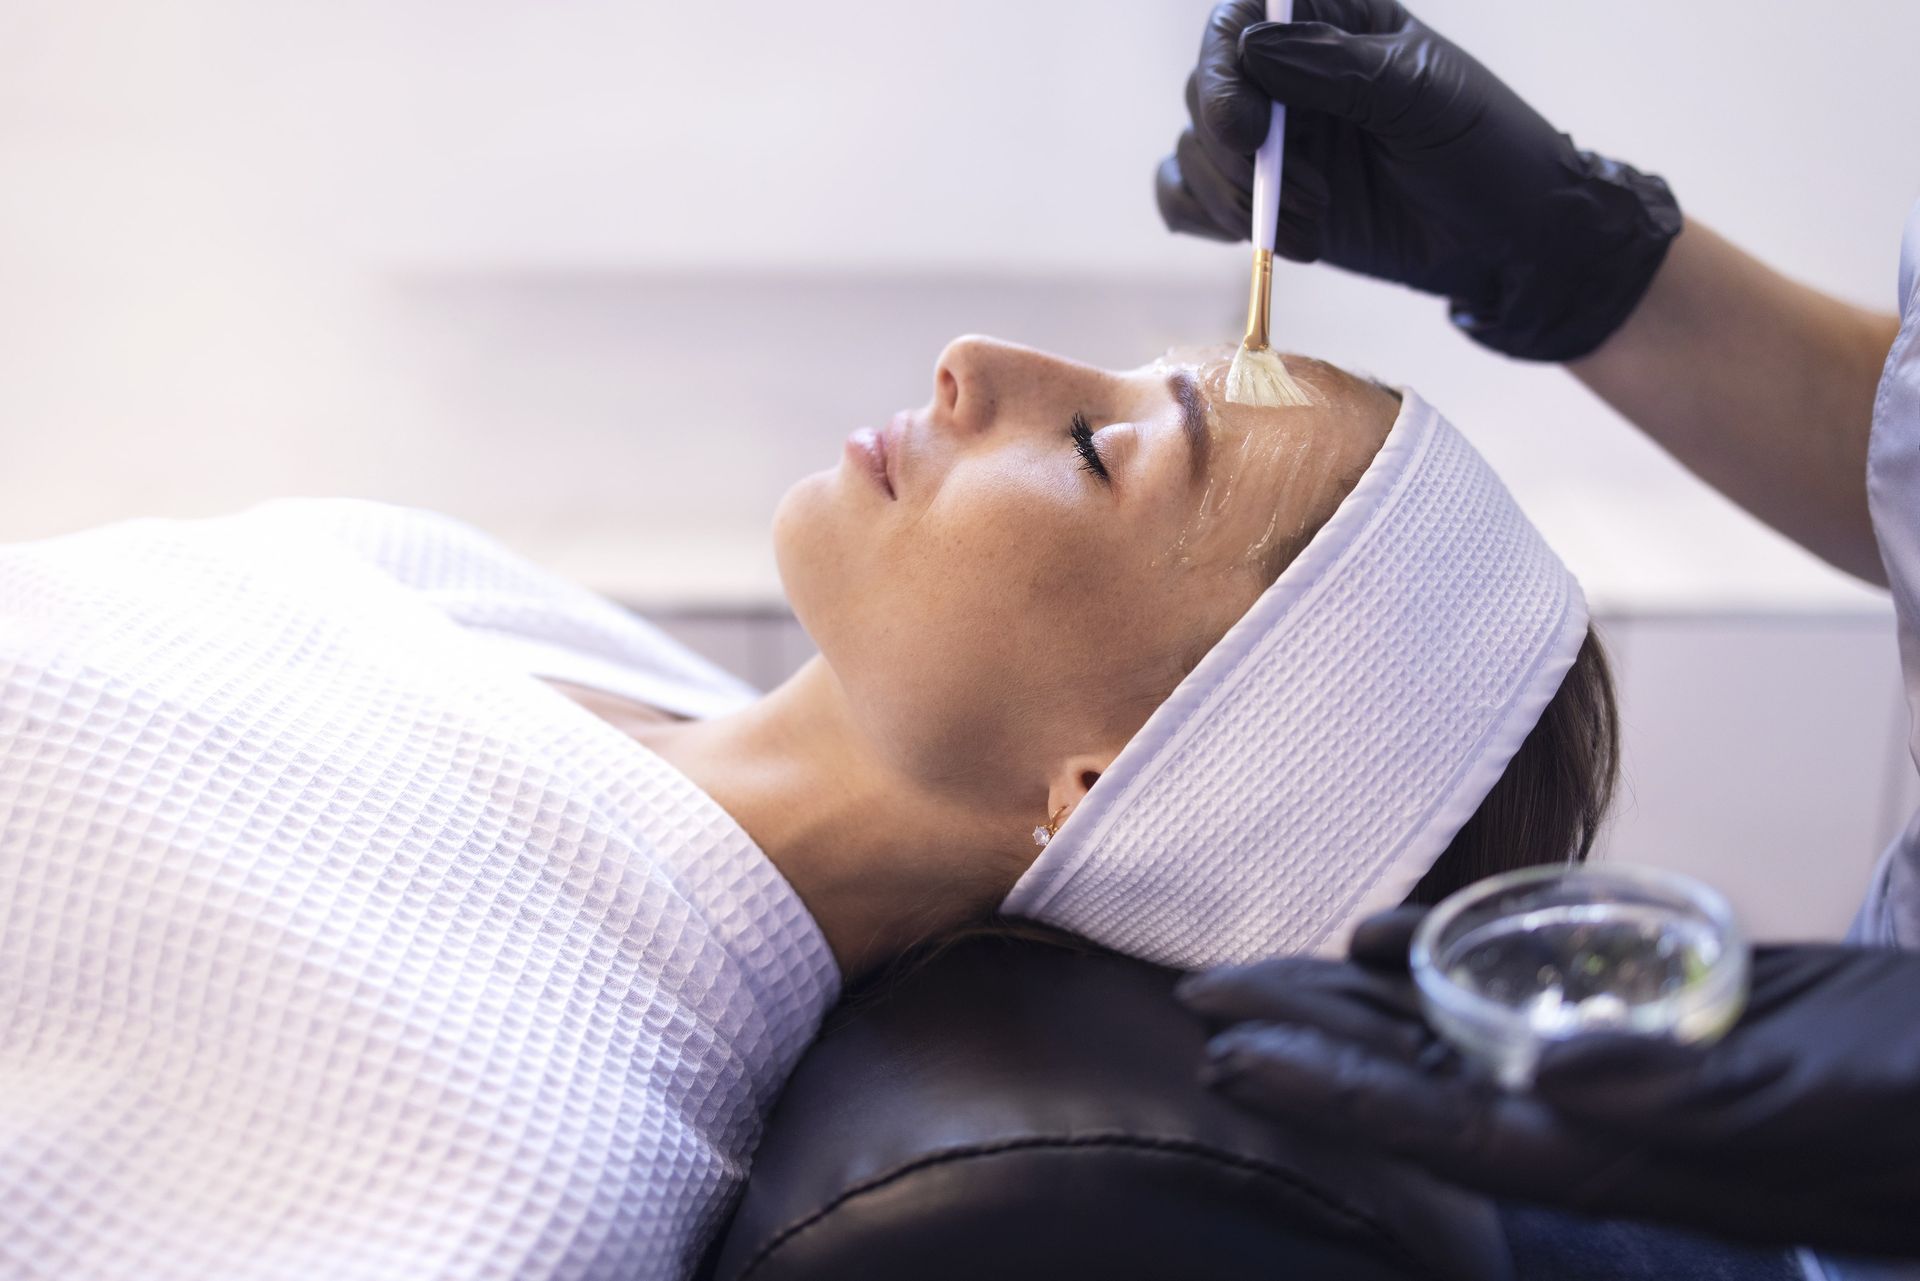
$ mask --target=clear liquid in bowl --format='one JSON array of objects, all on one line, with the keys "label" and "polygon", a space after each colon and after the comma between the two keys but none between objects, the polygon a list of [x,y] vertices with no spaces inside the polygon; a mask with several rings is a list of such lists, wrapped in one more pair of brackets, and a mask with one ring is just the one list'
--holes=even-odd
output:
[{"label": "clear liquid in bowl", "polygon": [[1638,1026],[1632,1011],[1672,996],[1705,974],[1719,956],[1722,944],[1708,923],[1652,904],[1554,904],[1499,917],[1462,934],[1438,959],[1440,970],[1461,987],[1521,1012],[1534,1030],[1547,1037],[1562,1037],[1586,1030],[1654,1030]]}]

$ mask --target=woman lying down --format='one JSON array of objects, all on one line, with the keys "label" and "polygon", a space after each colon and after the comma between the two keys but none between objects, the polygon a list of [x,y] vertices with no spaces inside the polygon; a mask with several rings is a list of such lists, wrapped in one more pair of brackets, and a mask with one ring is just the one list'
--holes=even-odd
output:
[{"label": "woman lying down", "polygon": [[841,987],[941,934],[1002,914],[1033,918],[1155,962],[1192,967],[1339,945],[1358,916],[1511,866],[1584,855],[1608,798],[1614,758],[1612,695],[1578,587],[1462,437],[1421,400],[1296,357],[1312,406],[1254,410],[1223,403],[1224,350],[1112,373],[999,342],[963,338],[940,357],[930,404],[851,438],[840,466],[802,479],[780,504],[774,534],[786,591],[821,655],[765,695],[744,687],[607,601],[543,572],[472,529],[430,514],[353,501],[279,500],[224,519],[134,522],[0,549],[0,1258],[27,1275],[168,1277],[674,1277],[686,1274],[726,1216],[771,1103]]}]

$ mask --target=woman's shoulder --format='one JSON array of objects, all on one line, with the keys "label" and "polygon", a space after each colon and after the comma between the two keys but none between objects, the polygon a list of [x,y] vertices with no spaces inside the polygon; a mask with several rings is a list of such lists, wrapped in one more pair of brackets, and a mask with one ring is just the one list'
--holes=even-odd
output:
[{"label": "woman's shoulder", "polygon": [[463,630],[496,643],[530,674],[572,679],[687,715],[718,715],[756,697],[758,692],[676,641],[634,611],[538,564],[493,535],[457,517],[427,509],[359,498],[275,498],[227,515],[190,519],[139,518],[0,549],[0,577],[9,618],[48,620],[68,616],[98,619],[100,602],[152,597],[175,608],[191,607],[201,616],[218,611],[222,600],[257,602],[263,590],[306,599],[330,589],[353,595],[355,610],[378,610],[382,596],[426,606]]},{"label": "woman's shoulder", "polygon": [[273,541],[301,540],[333,547],[417,594],[431,598],[458,621],[471,623],[502,606],[597,612],[610,608],[612,603],[544,567],[497,537],[457,517],[428,509],[368,499],[299,497],[268,500],[226,519],[254,534]]},{"label": "woman's shoulder", "polygon": [[289,497],[266,500],[224,519],[238,527],[333,543],[411,587],[432,588],[471,578],[484,568],[512,564],[523,573],[538,570],[529,562],[522,561],[503,543],[459,518],[429,509],[369,499],[341,497]]},{"label": "woman's shoulder", "polygon": [[261,505],[252,512],[283,527],[303,527],[339,541],[399,583],[432,603],[455,623],[494,642],[532,674],[571,681],[683,715],[708,716],[736,709],[759,692],[680,643],[629,607],[547,569],[495,537],[455,517],[422,509],[357,499],[289,499]]}]

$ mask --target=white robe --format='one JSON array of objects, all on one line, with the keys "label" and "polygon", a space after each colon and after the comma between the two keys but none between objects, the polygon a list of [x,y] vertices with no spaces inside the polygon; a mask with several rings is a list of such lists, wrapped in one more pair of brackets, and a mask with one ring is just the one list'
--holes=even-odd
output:
[{"label": "white robe", "polygon": [[667,763],[534,677],[555,674],[700,716],[737,706],[753,693],[610,603],[544,573],[451,519],[371,503],[295,499],[207,521],[141,521],[0,549],[0,1275],[60,1278],[665,1278],[685,1275],[732,1203],[770,1104],[838,989],[826,941],[789,885],[730,816]]}]

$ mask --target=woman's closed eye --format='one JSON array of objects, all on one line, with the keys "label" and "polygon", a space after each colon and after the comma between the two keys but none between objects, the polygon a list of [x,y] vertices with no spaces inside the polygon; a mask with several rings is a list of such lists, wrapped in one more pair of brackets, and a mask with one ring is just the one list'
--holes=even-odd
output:
[{"label": "woman's closed eye", "polygon": [[1076,411],[1070,419],[1069,434],[1081,459],[1081,467],[1094,475],[1104,484],[1111,484],[1110,476],[1104,460],[1094,443],[1092,430],[1084,414]]}]

